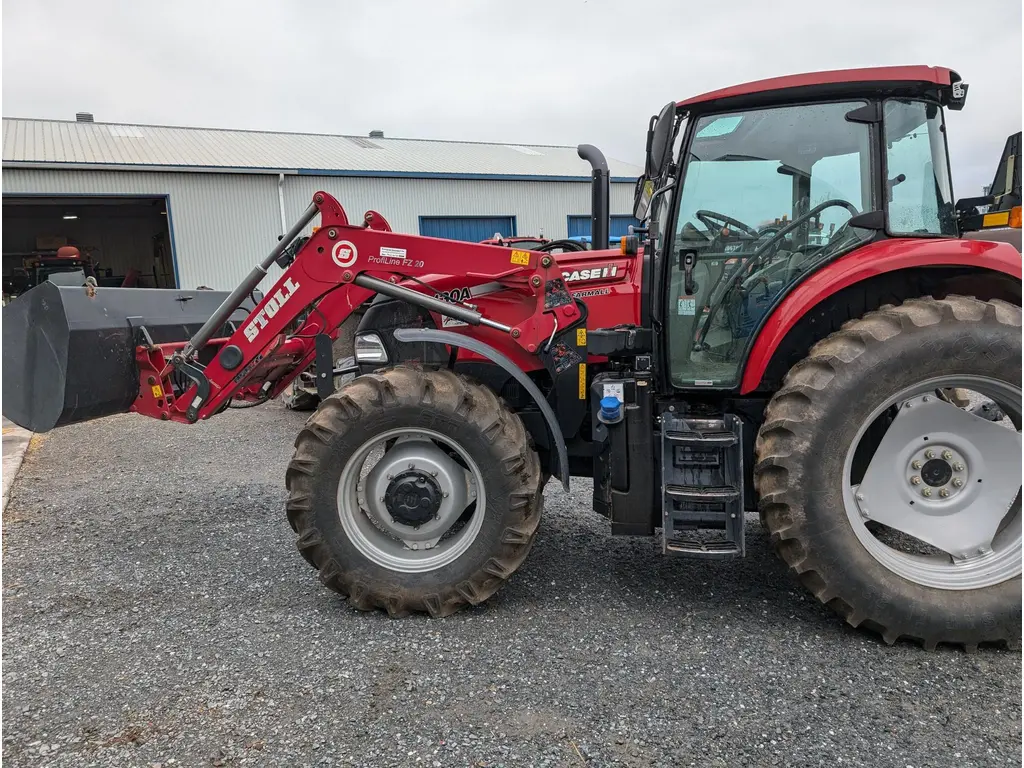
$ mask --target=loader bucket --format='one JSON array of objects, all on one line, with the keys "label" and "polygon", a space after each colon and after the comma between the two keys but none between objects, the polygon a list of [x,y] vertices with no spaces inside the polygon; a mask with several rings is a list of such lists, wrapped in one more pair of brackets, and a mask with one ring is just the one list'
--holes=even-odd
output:
[{"label": "loader bucket", "polygon": [[[66,287],[46,281],[20,296],[2,309],[2,344],[3,416],[32,432],[46,432],[56,427],[128,411],[139,392],[139,377],[135,359],[139,326],[144,326],[156,344],[188,340],[215,311],[228,294],[220,292],[162,289]],[[243,320],[248,310],[240,309],[230,320]]]}]

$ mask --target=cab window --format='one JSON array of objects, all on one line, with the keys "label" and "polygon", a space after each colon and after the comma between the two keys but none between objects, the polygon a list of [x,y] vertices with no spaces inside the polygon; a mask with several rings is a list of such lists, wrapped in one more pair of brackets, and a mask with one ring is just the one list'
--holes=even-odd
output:
[{"label": "cab window", "polygon": [[883,121],[886,149],[886,187],[888,199],[888,229],[893,234],[927,234],[957,236],[945,140],[945,131],[940,108],[931,102],[891,99],[884,102]]}]

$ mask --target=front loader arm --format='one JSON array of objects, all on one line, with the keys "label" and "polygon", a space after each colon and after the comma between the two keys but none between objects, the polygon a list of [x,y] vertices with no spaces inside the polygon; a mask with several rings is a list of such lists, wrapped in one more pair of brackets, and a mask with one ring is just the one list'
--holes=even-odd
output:
[{"label": "front loader arm", "polygon": [[[569,374],[585,383],[586,335],[575,330],[585,328],[586,306],[571,297],[553,258],[547,254],[394,233],[380,215],[369,211],[360,226],[350,224],[342,206],[327,192],[317,192],[309,209],[272,252],[228,298],[206,325],[185,345],[141,345],[135,353],[140,375],[140,395],[132,410],[159,419],[191,423],[218,413],[233,400],[256,402],[273,397],[314,360],[317,334],[334,337],[345,318],[379,292],[467,322],[460,332],[499,342],[509,338],[526,353],[539,355],[555,379]],[[457,274],[497,281],[522,293],[520,314],[514,322],[499,322],[469,308],[435,298],[425,285],[408,288],[403,281],[441,274]],[[321,224],[301,247],[282,276],[228,338],[212,338],[299,233],[318,214]],[[172,377],[185,374],[192,382],[182,396],[173,396]],[[206,346],[218,348],[214,357],[202,366],[196,358]]]}]

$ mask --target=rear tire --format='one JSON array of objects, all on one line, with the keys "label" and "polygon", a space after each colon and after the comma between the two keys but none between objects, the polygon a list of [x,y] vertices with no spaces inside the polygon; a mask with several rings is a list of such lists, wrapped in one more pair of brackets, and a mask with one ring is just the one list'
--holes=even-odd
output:
[{"label": "rear tire", "polygon": [[[504,405],[490,389],[449,372],[398,367],[359,377],[323,402],[296,439],[296,451],[286,473],[288,519],[298,536],[297,544],[304,558],[319,570],[322,583],[346,597],[359,610],[385,609],[392,617],[422,611],[439,618],[470,604],[477,605],[495,593],[522,563],[534,542],[542,506],[540,465],[521,420]],[[486,495],[483,516],[467,548],[452,561],[428,570],[391,568],[375,560],[352,532],[352,515],[360,515],[359,505],[339,511],[346,465],[356,460],[366,442],[396,429],[421,429],[439,435],[473,459]],[[400,545],[395,557],[403,557]]]},{"label": "rear tire", "polygon": [[[878,632],[888,644],[900,638],[915,639],[931,650],[939,643],[960,644],[970,650],[985,642],[1001,642],[1019,648],[1021,633],[1021,575],[979,588],[939,588],[919,583],[885,566],[862,542],[848,517],[844,487],[848,452],[872,411],[908,387],[943,376],[981,377],[1016,387],[1019,399],[1021,368],[1021,308],[1003,302],[951,296],[943,300],[915,299],[896,307],[885,307],[848,323],[812,348],[808,357],[794,366],[769,404],[756,443],[755,485],[760,495],[761,518],[779,555],[818,599],[844,617],[849,624]],[[1020,492],[1015,503],[1019,525]]]}]

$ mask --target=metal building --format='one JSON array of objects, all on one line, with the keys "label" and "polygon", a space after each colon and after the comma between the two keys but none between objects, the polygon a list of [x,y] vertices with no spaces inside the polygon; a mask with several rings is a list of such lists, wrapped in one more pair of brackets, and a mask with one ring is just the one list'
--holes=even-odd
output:
[{"label": "metal building", "polygon": [[[31,254],[46,253],[63,244],[82,248],[114,283],[133,270],[138,285],[232,288],[307,206],[316,190],[325,190],[338,198],[356,222],[368,208],[382,212],[396,231],[478,241],[495,235],[541,235],[550,238],[589,234],[590,169],[572,147],[511,145],[384,138],[378,131],[367,137],[279,133],[97,123],[86,113],[73,122],[26,119],[3,119],[3,261],[5,277]],[[635,181],[642,169],[610,159],[612,234],[619,234],[629,223]]]}]

